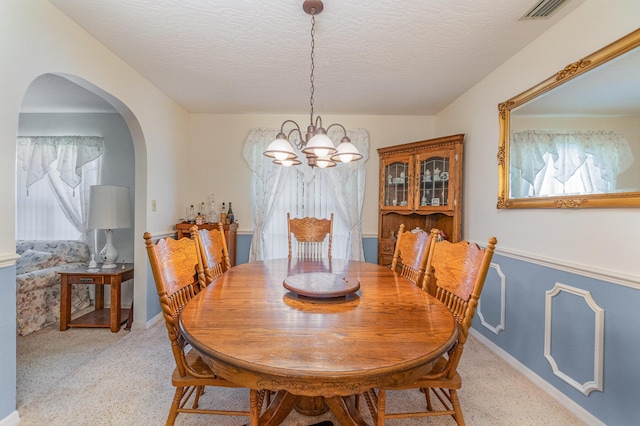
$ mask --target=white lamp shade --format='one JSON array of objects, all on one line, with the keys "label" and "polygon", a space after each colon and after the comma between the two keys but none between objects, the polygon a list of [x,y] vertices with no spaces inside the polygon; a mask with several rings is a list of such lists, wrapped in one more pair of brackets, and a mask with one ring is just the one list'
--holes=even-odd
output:
[{"label": "white lamp shade", "polygon": [[336,152],[336,149],[331,139],[327,135],[322,133],[318,133],[311,138],[305,147],[302,152],[306,154],[313,154],[319,157],[325,157]]},{"label": "white lamp shade", "polygon": [[347,163],[352,161],[356,161],[362,158],[362,156],[357,149],[352,143],[347,141],[344,141],[339,144],[337,148],[337,152],[330,157],[334,161],[340,161],[344,163]]},{"label": "white lamp shade", "polygon": [[132,225],[131,219],[130,198],[129,187],[100,185],[92,185],[90,189],[89,214],[87,227],[90,229],[111,229],[130,228]]},{"label": "white lamp shade", "polygon": [[279,137],[272,141],[269,145],[263,155],[273,158],[280,161],[287,160],[291,160],[297,158],[297,156],[293,149],[293,148],[286,138],[281,138]]}]

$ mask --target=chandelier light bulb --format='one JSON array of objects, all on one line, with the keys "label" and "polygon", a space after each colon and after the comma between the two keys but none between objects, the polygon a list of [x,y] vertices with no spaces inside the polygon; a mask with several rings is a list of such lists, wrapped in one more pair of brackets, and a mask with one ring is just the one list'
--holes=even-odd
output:
[{"label": "chandelier light bulb", "polygon": [[274,158],[273,163],[286,167],[289,167],[293,165],[300,165],[301,161],[296,158],[290,158],[289,159],[281,160],[275,159]]},{"label": "chandelier light bulb", "polygon": [[284,152],[276,152],[275,155],[275,159],[282,161],[286,160],[288,158],[288,154]]},{"label": "chandelier light bulb", "polygon": [[319,157],[325,157],[328,155],[329,151],[328,149],[318,149],[314,150],[315,155]]},{"label": "chandelier light bulb", "polygon": [[339,160],[344,163],[349,163],[353,159],[353,155],[351,154],[344,154],[339,157]]},{"label": "chandelier light bulb", "polygon": [[327,156],[323,157],[318,157],[317,160],[317,166],[322,169],[336,166],[336,164],[332,159]]}]

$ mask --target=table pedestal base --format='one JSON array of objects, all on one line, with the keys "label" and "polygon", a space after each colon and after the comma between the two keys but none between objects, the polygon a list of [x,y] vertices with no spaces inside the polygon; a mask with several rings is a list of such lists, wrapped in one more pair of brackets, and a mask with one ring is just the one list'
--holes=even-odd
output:
[{"label": "table pedestal base", "polygon": [[301,396],[299,399],[295,409],[298,413],[308,416],[318,416],[323,414],[329,410],[329,407],[326,405],[323,397],[311,397]]},{"label": "table pedestal base", "polygon": [[306,397],[295,395],[285,391],[278,391],[271,403],[264,413],[260,417],[259,426],[276,426],[282,423],[293,409],[300,404],[300,400],[304,398],[312,400],[319,398],[323,400],[336,417],[340,425],[347,426],[369,426],[362,418],[355,406],[355,396],[337,396],[329,398],[315,397]]}]

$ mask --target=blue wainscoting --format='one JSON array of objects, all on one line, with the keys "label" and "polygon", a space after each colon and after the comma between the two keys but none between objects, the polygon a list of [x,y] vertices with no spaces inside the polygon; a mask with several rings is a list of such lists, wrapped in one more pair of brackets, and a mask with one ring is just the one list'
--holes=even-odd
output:
[{"label": "blue wainscoting", "polygon": [[638,360],[640,352],[640,287],[593,278],[594,274],[579,271],[569,272],[554,267],[496,254],[486,281],[477,315],[474,319],[473,328],[483,336],[503,350],[525,367],[600,421],[608,425],[637,425],[640,418],[640,364]]},{"label": "blue wainscoting", "polygon": [[251,234],[236,234],[236,264],[241,264],[249,262],[249,253],[252,239],[253,235]]},{"label": "blue wainscoting", "polygon": [[0,342],[3,342],[0,346],[0,386],[0,424],[4,421],[8,423],[17,420],[16,401],[16,283],[16,273],[15,264],[7,267],[0,267]]},{"label": "blue wainscoting", "polygon": [[147,322],[154,318],[162,312],[162,309],[160,305],[157,289],[155,283],[155,281],[148,257],[145,256],[145,263],[147,271],[146,300],[146,320]]},{"label": "blue wainscoting", "polygon": [[378,263],[378,237],[363,237],[363,245],[364,249],[365,261],[371,263]]}]

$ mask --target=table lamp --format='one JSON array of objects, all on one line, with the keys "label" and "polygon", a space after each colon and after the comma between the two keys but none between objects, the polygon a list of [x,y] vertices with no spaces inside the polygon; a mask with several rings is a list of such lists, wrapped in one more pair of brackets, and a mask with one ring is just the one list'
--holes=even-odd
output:
[{"label": "table lamp", "polygon": [[100,185],[94,185],[90,187],[89,216],[87,227],[90,229],[104,229],[106,234],[106,244],[100,253],[100,255],[104,262],[102,268],[115,268],[118,256],[118,252],[112,241],[112,229],[131,228],[130,192],[128,187]]}]

